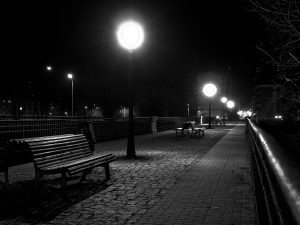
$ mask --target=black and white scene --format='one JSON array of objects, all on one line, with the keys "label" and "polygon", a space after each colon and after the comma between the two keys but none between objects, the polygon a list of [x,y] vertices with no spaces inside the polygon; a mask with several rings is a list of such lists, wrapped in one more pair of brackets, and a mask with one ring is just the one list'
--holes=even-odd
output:
[{"label": "black and white scene", "polygon": [[197,0],[184,1],[126,0],[60,0],[6,1],[1,2],[2,14],[2,61],[0,87],[0,225],[204,225],[300,225],[300,0]]}]

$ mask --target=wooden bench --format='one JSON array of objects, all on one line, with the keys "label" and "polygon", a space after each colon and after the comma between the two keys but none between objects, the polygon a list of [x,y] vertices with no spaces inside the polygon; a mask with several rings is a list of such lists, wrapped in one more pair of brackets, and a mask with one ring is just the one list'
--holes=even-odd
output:
[{"label": "wooden bench", "polygon": [[203,127],[193,127],[192,130],[192,136],[198,137],[196,136],[203,137],[204,136],[204,132],[205,128]]},{"label": "wooden bench", "polygon": [[111,154],[101,155],[95,154],[93,155],[86,137],[82,134],[67,134],[65,135],[49,136],[43,137],[20,139],[16,139],[12,141],[11,145],[18,145],[30,151],[31,153],[35,169],[35,183],[37,187],[40,181],[44,175],[61,174],[61,186],[65,189],[67,186],[67,178],[79,173],[82,173],[80,182],[85,180],[87,174],[91,172],[93,168],[100,166],[105,167],[106,180],[110,179],[109,163],[117,159]]},{"label": "wooden bench", "polygon": [[202,137],[204,136],[204,132],[205,128],[203,127],[198,127],[195,123],[195,121],[187,121],[189,122],[185,122],[181,128],[175,128],[176,134],[177,137],[179,133],[180,136],[185,136],[186,133],[192,137],[198,137],[196,136]]}]

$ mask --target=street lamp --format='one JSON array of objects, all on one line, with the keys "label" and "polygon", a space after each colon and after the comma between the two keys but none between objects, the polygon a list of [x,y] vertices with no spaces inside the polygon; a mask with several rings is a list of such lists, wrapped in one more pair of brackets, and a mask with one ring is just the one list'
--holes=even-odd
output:
[{"label": "street lamp", "polygon": [[51,66],[47,66],[46,69],[47,71],[51,71],[52,69],[52,67]]},{"label": "street lamp", "polygon": [[131,70],[132,53],[141,46],[144,41],[144,34],[143,27],[138,23],[132,20],[128,20],[120,24],[117,30],[116,34],[119,45],[130,53],[129,56],[129,109],[128,130],[127,153],[127,157],[130,158],[136,158],[135,147],[134,134],[134,130],[133,107],[133,102],[132,79],[132,68]]},{"label": "street lamp", "polygon": [[234,108],[235,104],[232,100],[227,101],[227,104],[226,104],[229,109],[230,109]]},{"label": "street lamp", "polygon": [[[221,102],[225,105],[223,105],[223,114],[225,114],[226,114],[225,107],[226,102],[228,101],[227,97],[224,96],[221,98]],[[224,116],[225,116],[226,115],[224,115]]]},{"label": "street lamp", "polygon": [[229,100],[225,97],[222,97],[221,100],[222,103],[225,103]]},{"label": "street lamp", "polygon": [[72,95],[71,106],[72,104],[71,114],[73,117],[73,76],[70,72],[68,75],[67,73],[67,76],[70,80],[71,78],[72,84]]},{"label": "street lamp", "polygon": [[207,83],[209,84],[204,85],[203,90],[202,90],[204,94],[208,97],[209,97],[209,122],[208,129],[211,129],[211,105],[210,101],[211,97],[212,97],[216,94],[217,90],[217,88],[214,84],[210,83]]}]

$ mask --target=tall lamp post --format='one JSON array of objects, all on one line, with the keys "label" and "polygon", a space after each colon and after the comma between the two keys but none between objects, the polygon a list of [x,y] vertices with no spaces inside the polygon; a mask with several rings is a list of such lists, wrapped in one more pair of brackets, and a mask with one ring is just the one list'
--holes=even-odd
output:
[{"label": "tall lamp post", "polygon": [[227,116],[227,112],[226,111],[225,104],[226,104],[228,100],[227,97],[223,96],[221,99],[221,101],[224,105],[223,106],[223,113],[222,113],[224,116],[224,120]]},{"label": "tall lamp post", "polygon": [[129,109],[128,130],[127,153],[127,158],[136,158],[135,147],[134,134],[134,130],[133,107],[133,102],[132,79],[132,72],[131,65],[132,57],[132,53],[142,45],[144,41],[144,34],[143,27],[138,23],[132,20],[128,20],[120,24],[118,28],[116,33],[117,39],[121,47],[126,49],[129,53]]},{"label": "tall lamp post", "polygon": [[72,84],[72,96],[71,99],[72,97],[71,104],[71,108],[72,106],[71,110],[71,114],[73,117],[73,76],[70,72],[68,75],[67,73],[67,76],[70,80],[71,78]]},{"label": "tall lamp post", "polygon": [[217,88],[214,84],[210,83],[206,84],[205,84],[202,90],[205,95],[209,98],[209,122],[208,129],[211,129],[211,99],[217,92]]}]

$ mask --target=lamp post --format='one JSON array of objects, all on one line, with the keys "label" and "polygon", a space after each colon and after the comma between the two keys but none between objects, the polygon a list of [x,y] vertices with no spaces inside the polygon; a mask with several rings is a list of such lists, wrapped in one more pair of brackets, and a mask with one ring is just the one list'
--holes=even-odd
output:
[{"label": "lamp post", "polygon": [[228,100],[227,97],[223,96],[221,99],[221,101],[224,105],[223,106],[223,113],[222,113],[224,116],[224,120],[227,116],[227,114],[225,104],[226,104]]},{"label": "lamp post", "polygon": [[209,98],[209,122],[208,129],[211,129],[211,97],[212,97],[216,94],[217,90],[217,88],[214,84],[210,83],[209,83],[205,85],[204,86],[202,90],[205,95]]},{"label": "lamp post", "polygon": [[70,80],[71,78],[72,84],[72,96],[71,99],[72,97],[71,104],[71,108],[72,106],[71,110],[71,114],[73,117],[73,76],[70,72],[68,75],[67,73],[67,76]]},{"label": "lamp post", "polygon": [[121,47],[126,49],[129,53],[129,109],[128,130],[127,153],[127,158],[136,158],[135,148],[134,131],[133,107],[132,74],[132,70],[131,66],[132,60],[132,53],[141,46],[144,41],[144,32],[142,26],[138,23],[132,20],[128,20],[120,24],[118,28],[116,33],[117,39]]},{"label": "lamp post", "polygon": [[[235,103],[231,100],[230,100],[228,101],[227,101],[226,105],[229,110],[235,107]],[[230,116],[231,118],[230,114],[231,116],[231,111],[229,111],[229,115],[228,118]]]}]

